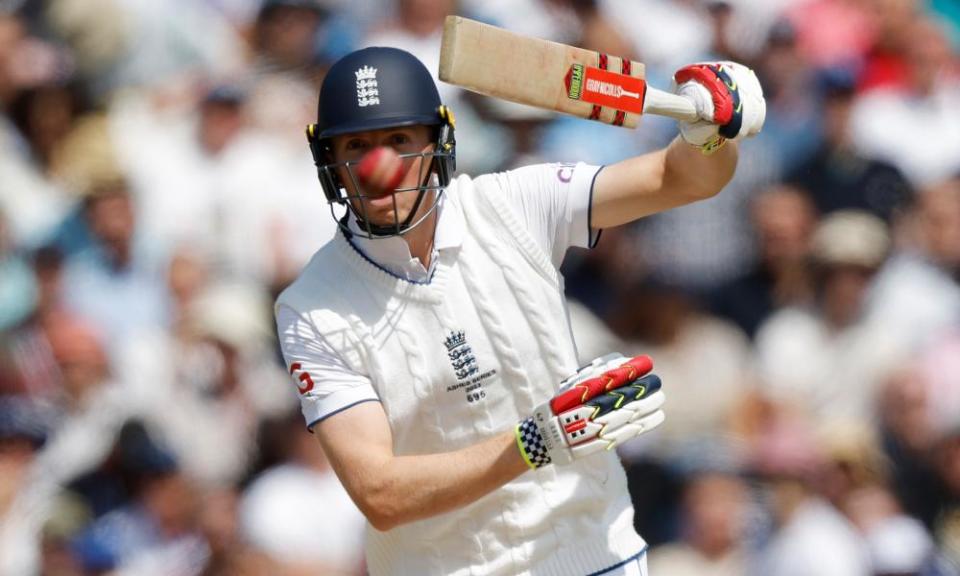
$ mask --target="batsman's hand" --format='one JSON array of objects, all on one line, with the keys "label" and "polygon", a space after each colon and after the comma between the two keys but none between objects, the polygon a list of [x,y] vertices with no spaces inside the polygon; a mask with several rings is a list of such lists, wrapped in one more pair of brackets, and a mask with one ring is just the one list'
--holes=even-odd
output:
[{"label": "batsman's hand", "polygon": [[665,399],[659,377],[651,373],[652,361],[647,355],[628,359],[619,354],[610,354],[595,360],[564,381],[558,394],[535,409],[533,416],[520,422],[516,429],[518,447],[528,465],[534,469],[551,463],[562,465],[603,450],[611,450],[623,442],[660,425],[666,419],[662,407]]},{"label": "batsman's hand", "polygon": [[680,127],[681,135],[688,144],[700,147],[704,152],[709,153],[719,148],[728,140],[739,140],[759,133],[765,121],[766,106],[762,88],[754,72],[749,68],[733,62],[695,63],[682,68],[674,74],[673,83],[674,92],[693,101],[701,120],[694,122],[681,122]]}]

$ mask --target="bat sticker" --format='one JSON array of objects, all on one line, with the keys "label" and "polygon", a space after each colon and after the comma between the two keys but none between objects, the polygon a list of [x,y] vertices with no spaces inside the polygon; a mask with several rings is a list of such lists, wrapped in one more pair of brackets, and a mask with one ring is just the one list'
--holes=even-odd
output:
[{"label": "bat sticker", "polygon": [[569,99],[581,100],[597,105],[612,108],[620,111],[641,114],[647,85],[643,79],[592,67],[586,67],[580,64],[573,64],[565,77],[565,85]]},{"label": "bat sticker", "polygon": [[577,100],[581,99],[583,75],[584,67],[579,64],[573,64],[569,70],[565,78],[565,83],[568,96],[571,99]]}]

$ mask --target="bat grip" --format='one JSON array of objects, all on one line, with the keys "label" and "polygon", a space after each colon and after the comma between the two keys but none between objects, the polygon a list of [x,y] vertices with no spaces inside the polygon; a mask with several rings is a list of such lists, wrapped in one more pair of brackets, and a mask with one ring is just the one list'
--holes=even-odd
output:
[{"label": "bat grip", "polygon": [[694,104],[690,99],[647,86],[643,108],[644,113],[670,117],[681,121],[694,122],[700,120]]}]

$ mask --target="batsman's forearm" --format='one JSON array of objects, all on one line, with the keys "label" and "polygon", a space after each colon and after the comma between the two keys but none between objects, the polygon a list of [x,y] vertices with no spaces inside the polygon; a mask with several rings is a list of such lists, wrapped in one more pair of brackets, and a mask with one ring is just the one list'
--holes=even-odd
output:
[{"label": "batsman's forearm", "polygon": [[730,142],[710,156],[704,155],[698,148],[688,145],[678,137],[668,147],[607,166],[598,175],[594,183],[590,227],[600,229],[622,225],[640,218],[711,197],[720,191],[732,177],[737,161],[736,145]]},{"label": "batsman's forearm", "polygon": [[367,486],[363,510],[371,524],[379,530],[387,530],[412,521],[430,517],[468,505],[524,473],[528,468],[518,450],[514,432],[510,431],[458,451],[438,454],[391,457],[383,465],[375,483]]},{"label": "batsman's forearm", "polygon": [[728,142],[709,156],[701,152],[699,148],[687,144],[678,136],[667,148],[662,186],[666,190],[674,191],[678,195],[689,197],[693,200],[705,199],[716,195],[733,177],[738,159],[738,148],[736,142]]}]

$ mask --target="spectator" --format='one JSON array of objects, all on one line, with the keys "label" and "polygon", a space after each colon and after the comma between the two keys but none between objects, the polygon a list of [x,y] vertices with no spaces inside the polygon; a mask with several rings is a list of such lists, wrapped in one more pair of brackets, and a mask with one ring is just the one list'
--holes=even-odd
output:
[{"label": "spectator", "polygon": [[[45,431],[43,444],[33,457],[18,495],[18,525],[19,550],[9,552],[32,568],[7,572],[0,566],[0,574],[39,574],[39,562],[56,564],[73,568],[75,562],[65,533],[56,534],[50,531],[69,531],[71,535],[85,528],[90,514],[114,506],[126,496],[115,482],[82,482],[106,462],[122,425],[135,407],[115,382],[110,379],[105,355],[94,333],[85,325],[67,317],[55,315],[43,330],[58,371],[57,388],[48,396],[31,402],[45,411],[35,415],[35,425],[40,426],[48,419],[52,424]],[[6,555],[0,543],[0,564]],[[77,490],[63,491],[67,485],[73,485]],[[81,516],[77,518],[62,518],[63,514]],[[72,506],[74,512],[62,509],[63,505]],[[80,501],[64,504],[64,498]],[[18,417],[7,414],[13,424]],[[67,521],[69,527],[57,523]]]},{"label": "spectator", "polygon": [[622,350],[628,354],[650,354],[655,360],[658,372],[665,381],[671,381],[671,418],[653,433],[649,442],[637,442],[621,449],[635,511],[635,525],[652,546],[677,537],[677,519],[676,507],[680,500],[681,479],[675,470],[679,464],[702,457],[704,443],[714,441],[725,442],[731,438],[729,421],[738,403],[751,384],[750,353],[746,337],[735,327],[700,310],[693,297],[677,287],[646,281],[625,286],[613,306],[609,320],[615,333],[624,340]]},{"label": "spectator", "polygon": [[777,408],[774,415],[753,451],[751,468],[759,476],[768,495],[768,504],[773,524],[773,530],[761,551],[753,573],[765,576],[789,576],[803,574],[816,574],[820,576],[868,576],[870,572],[869,558],[863,541],[849,521],[816,493],[815,482],[822,465],[822,457],[816,445],[809,440],[812,431],[804,421],[797,418],[781,407]]},{"label": "spectator", "polygon": [[[57,24],[62,35],[72,41],[83,58],[83,67],[97,72],[98,89],[104,92],[126,88],[145,88],[160,92],[179,89],[187,77],[196,74],[213,77],[228,75],[243,64],[243,47],[237,34],[210,3],[185,0],[171,0],[161,3],[102,0],[55,0],[50,7],[50,20]],[[102,18],[103,13],[112,14],[112,18]]]},{"label": "spectator", "polygon": [[921,190],[914,206],[900,227],[902,240],[900,249],[879,276],[868,304],[871,321],[881,328],[897,336],[905,348],[912,349],[928,345],[941,334],[960,323],[960,180],[955,179]]},{"label": "spectator", "polygon": [[923,379],[923,374],[910,364],[893,373],[884,383],[878,403],[879,411],[878,425],[885,457],[891,462],[891,489],[907,513],[923,522],[929,530],[933,525],[943,498],[942,490],[936,478],[934,465],[930,457],[937,435],[930,418],[932,408],[928,385]]},{"label": "spectator", "polygon": [[874,0],[873,44],[865,55],[860,76],[858,90],[862,92],[868,92],[875,89],[894,88],[904,88],[910,85],[910,67],[908,55],[911,41],[911,28],[917,21],[920,16],[920,3],[916,0]]},{"label": "spectator", "polygon": [[936,562],[933,542],[929,534],[918,520],[907,515],[891,490],[887,488],[888,470],[873,431],[862,422],[851,421],[836,424],[821,430],[819,444],[825,447],[827,459],[817,483],[823,496],[855,526],[865,541],[873,576],[891,576],[909,574],[934,576],[940,572],[929,572]]},{"label": "spectator", "polygon": [[[299,415],[294,411],[277,423],[283,430],[289,452],[282,462],[266,470],[253,481],[240,503],[240,519],[242,532],[254,546],[288,569],[315,573],[362,574],[364,518],[341,485],[312,435],[304,430]],[[303,514],[304,510],[314,510],[309,514]]]},{"label": "spectator", "polygon": [[[78,477],[98,468],[107,457],[124,422],[141,407],[127,395],[121,383],[112,377],[110,366],[102,341],[94,329],[73,317],[54,317],[44,331],[59,374],[59,388],[51,400],[57,411],[58,422],[38,459],[38,465],[43,472],[43,483],[49,485],[47,489],[68,484]],[[40,486],[33,486],[37,491],[41,491]]]},{"label": "spectator", "polygon": [[323,22],[329,15],[320,0],[267,0],[262,3],[254,31],[253,46],[263,66],[284,71],[296,71],[305,69],[313,60],[316,36]]},{"label": "spectator", "polygon": [[746,524],[748,517],[749,496],[746,484],[734,475],[709,471],[692,478],[685,489],[682,506],[682,541],[662,546],[651,551],[648,566],[652,574],[661,574],[673,576],[700,576],[706,574],[718,576],[740,576],[746,573],[748,564]]},{"label": "spectator", "polygon": [[249,130],[246,112],[247,90],[239,84],[224,82],[205,89],[194,110],[154,111],[131,104],[123,104],[114,115],[110,133],[115,142],[119,163],[125,166],[128,182],[136,197],[136,216],[141,234],[151,242],[153,251],[166,255],[187,243],[199,250],[214,252],[221,248],[219,238],[231,223],[226,221],[220,203],[228,201],[224,196],[238,143]]},{"label": "spectator", "polygon": [[64,65],[69,56],[58,51],[49,44],[28,33],[28,23],[16,13],[0,9],[0,176],[0,209],[10,220],[10,237],[22,247],[36,246],[64,214],[67,204],[64,191],[48,178],[50,155],[57,130],[67,129],[75,111],[73,97],[75,92],[65,89]]},{"label": "spectator", "polygon": [[[439,70],[439,50],[444,20],[447,15],[454,13],[454,0],[396,0],[396,15],[394,20],[381,30],[375,31],[363,40],[366,46],[391,46],[406,50],[411,53],[427,66],[428,70],[435,71]],[[448,84],[438,83],[442,102],[450,102],[456,99],[458,89]]]},{"label": "spectator", "polygon": [[[863,420],[852,420],[834,421],[819,430],[813,441],[823,449],[824,462],[817,481],[818,492],[837,509],[843,513],[865,533],[872,525],[875,516],[867,513],[875,508],[873,504],[877,499],[873,495],[882,493],[884,498],[894,500],[884,487],[887,480],[887,470],[876,431]],[[854,508],[852,501],[858,498],[858,494],[865,494],[864,502],[868,504],[863,510]],[[883,510],[892,512],[896,505]]]},{"label": "spectator", "polygon": [[777,312],[762,325],[755,338],[758,367],[764,385],[774,395],[795,402],[823,421],[834,419],[863,418],[868,416],[881,381],[895,364],[899,353],[896,340],[884,331],[875,329],[864,320],[866,294],[873,278],[887,257],[890,240],[883,222],[868,214],[840,211],[826,217],[814,233],[812,244],[817,290],[813,308],[791,307]]},{"label": "spectator", "polygon": [[579,23],[572,13],[570,5],[580,0],[457,0],[456,4],[458,13],[513,30],[522,34],[565,43],[576,36]]},{"label": "spectator", "polygon": [[853,0],[804,0],[789,8],[786,15],[797,30],[799,47],[807,60],[818,68],[837,66],[852,65],[862,60],[874,44],[876,40],[875,14],[870,11],[869,1]]},{"label": "spectator", "polygon": [[639,8],[633,0],[603,0],[602,4],[607,16],[616,23],[635,10],[642,10],[643,18],[639,18],[622,27],[622,32],[628,36],[636,51],[650,67],[672,70],[686,62],[694,61],[708,50],[712,40],[710,16],[701,3],[682,0],[644,0]]},{"label": "spectator", "polygon": [[941,574],[933,571],[936,562],[934,545],[931,537],[920,522],[904,514],[891,494],[878,484],[864,487],[851,494],[846,506],[846,510],[865,538],[873,576],[896,576],[906,574]]},{"label": "spectator", "polygon": [[909,35],[905,47],[909,67],[907,82],[904,86],[878,89],[862,96],[855,104],[851,114],[852,141],[862,154],[886,161],[898,167],[915,187],[926,186],[951,177],[960,172],[960,126],[954,115],[960,104],[960,85],[956,72],[957,62],[940,23],[927,18],[918,18],[908,26]]},{"label": "spectator", "polygon": [[89,110],[89,105],[85,100],[82,87],[76,83],[67,83],[66,79],[53,78],[48,83],[20,91],[16,99],[9,105],[9,116],[29,148],[29,155],[37,170],[46,176],[52,168],[57,146],[65,133],[69,132],[77,118]]},{"label": "spectator", "polygon": [[[123,372],[135,394],[150,409],[144,411],[144,421],[176,458],[181,468],[204,487],[222,488],[236,484],[249,473],[258,449],[256,434],[259,422],[288,408],[296,401],[284,393],[286,374],[271,361],[268,297],[257,289],[242,285],[216,285],[203,288],[179,310],[180,322],[175,331],[146,334],[130,342],[124,351]],[[186,280],[178,288],[189,291]]]},{"label": "spectator", "polygon": [[788,174],[813,154],[823,138],[824,118],[819,95],[815,88],[816,71],[802,52],[794,25],[790,21],[782,20],[771,28],[762,51],[758,56],[757,71],[763,85],[768,104],[763,141],[764,145],[775,147],[776,153],[772,156],[777,164],[777,178]]},{"label": "spectator", "polygon": [[624,351],[629,355],[643,353],[655,358],[658,374],[666,381],[671,381],[671,418],[656,431],[658,453],[669,460],[682,458],[684,449],[693,449],[704,440],[722,438],[728,433],[728,420],[738,400],[751,384],[750,349],[746,337],[734,326],[702,311],[694,298],[675,286],[647,282],[624,292],[615,308],[618,312],[611,322],[614,331],[626,341]]},{"label": "spectator", "polygon": [[62,256],[57,249],[48,247],[37,250],[33,255],[31,271],[36,290],[34,307],[30,312],[30,316],[14,329],[8,331],[2,341],[5,356],[9,359],[7,376],[10,380],[4,391],[40,398],[53,398],[60,385],[60,374],[50,348],[46,330],[55,323],[55,319],[66,315],[62,301]]},{"label": "spectator", "polygon": [[600,318],[609,324],[621,312],[616,305],[627,296],[620,296],[644,278],[644,271],[638,271],[635,262],[641,258],[636,230],[627,226],[603,231],[595,247],[587,252],[570,252],[564,262],[563,274],[567,279],[567,294],[580,302]]},{"label": "spectator", "polygon": [[862,210],[869,212],[889,222],[906,207],[912,196],[911,187],[897,168],[885,162],[864,157],[853,147],[849,127],[850,114],[854,99],[854,79],[851,72],[841,69],[823,72],[824,96],[822,111],[824,118],[824,139],[820,147],[812,157],[798,167],[788,179],[809,191],[819,212],[823,214],[845,209]]},{"label": "spectator", "polygon": [[812,300],[813,280],[809,264],[810,241],[818,217],[805,190],[786,185],[774,185],[758,195],[751,203],[751,214],[757,240],[759,255],[758,261],[750,271],[717,288],[709,297],[712,312],[735,323],[750,337],[754,337],[759,326],[775,311],[787,306],[804,306]]},{"label": "spectator", "polygon": [[163,299],[152,271],[144,256],[136,250],[136,225],[132,199],[124,181],[115,181],[100,185],[84,199],[84,219],[94,243],[91,247],[68,261],[64,280],[72,289],[65,294],[68,307],[76,313],[96,323],[106,336],[111,355],[115,354],[117,345],[137,332],[165,324]]},{"label": "spectator", "polygon": [[710,50],[719,60],[742,61],[749,61],[746,57],[739,52],[740,47],[736,45],[735,34],[733,27],[735,16],[735,9],[729,0],[709,0],[705,3],[711,20],[713,31],[713,44]]},{"label": "spectator", "polygon": [[40,529],[36,516],[30,513],[33,504],[26,496],[26,490],[32,478],[31,471],[37,453],[42,446],[51,422],[49,412],[27,398],[14,396],[0,396],[0,574],[34,574],[39,567],[39,551],[36,544],[36,535]]},{"label": "spectator", "polygon": [[85,569],[93,572],[114,570],[123,575],[155,575],[177,573],[195,573],[203,564],[205,557],[205,547],[197,532],[197,494],[190,480],[180,472],[176,462],[168,452],[154,442],[141,425],[132,422],[122,430],[118,439],[117,450],[121,465],[130,473],[134,483],[133,498],[131,502],[100,517],[77,539],[77,547]]}]

